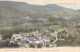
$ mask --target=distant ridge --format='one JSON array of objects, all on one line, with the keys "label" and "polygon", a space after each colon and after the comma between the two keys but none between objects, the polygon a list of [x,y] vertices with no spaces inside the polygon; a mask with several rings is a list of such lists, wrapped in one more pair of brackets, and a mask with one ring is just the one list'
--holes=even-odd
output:
[{"label": "distant ridge", "polygon": [[[3,13],[4,14],[4,10],[5,10],[5,12],[7,12],[11,14],[11,16],[9,15],[9,17],[14,17],[14,16],[18,15],[18,17],[22,17],[27,15],[31,17],[36,17],[39,18],[39,15],[40,15],[40,17],[44,18],[44,16],[47,18],[47,17],[49,17],[49,16],[54,16],[54,17],[65,18],[66,19],[66,18],[75,18],[75,16],[78,16],[79,17],[80,15],[77,14],[78,12],[76,10],[70,9],[69,8],[64,8],[64,7],[59,6],[55,4],[48,4],[48,5],[44,5],[43,7],[42,5],[33,5],[33,4],[29,4],[24,2],[15,2],[15,1],[0,1],[0,11],[3,11],[3,12],[0,12],[0,13]],[[7,13],[4,15],[4,18],[6,14],[8,16],[8,14]],[[9,12],[13,12],[14,14],[11,13]],[[24,11],[26,11],[24,12]],[[15,14],[17,14],[15,15]],[[17,12],[16,12],[17,11]],[[63,14],[64,14],[64,15]],[[1,15],[2,16],[2,15]]]}]

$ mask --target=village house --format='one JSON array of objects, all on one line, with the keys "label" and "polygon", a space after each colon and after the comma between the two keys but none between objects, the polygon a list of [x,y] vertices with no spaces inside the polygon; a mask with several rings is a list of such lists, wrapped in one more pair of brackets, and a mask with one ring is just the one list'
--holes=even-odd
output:
[{"label": "village house", "polygon": [[0,40],[2,40],[2,35],[0,35]]}]

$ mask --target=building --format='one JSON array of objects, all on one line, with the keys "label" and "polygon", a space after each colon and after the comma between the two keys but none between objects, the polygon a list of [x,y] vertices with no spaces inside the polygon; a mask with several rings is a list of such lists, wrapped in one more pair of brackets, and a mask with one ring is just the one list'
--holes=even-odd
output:
[{"label": "building", "polygon": [[0,40],[2,40],[2,35],[0,35]]}]

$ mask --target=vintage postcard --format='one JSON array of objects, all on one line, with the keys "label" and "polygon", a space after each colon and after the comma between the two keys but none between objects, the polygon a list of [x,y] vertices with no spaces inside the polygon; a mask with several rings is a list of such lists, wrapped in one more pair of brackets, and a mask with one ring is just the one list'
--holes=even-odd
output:
[{"label": "vintage postcard", "polygon": [[80,52],[80,0],[0,0],[0,52]]}]

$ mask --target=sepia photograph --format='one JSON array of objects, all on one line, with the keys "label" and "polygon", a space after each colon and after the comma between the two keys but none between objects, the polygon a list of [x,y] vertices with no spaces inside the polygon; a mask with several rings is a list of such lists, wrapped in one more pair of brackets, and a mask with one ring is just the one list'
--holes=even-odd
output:
[{"label": "sepia photograph", "polygon": [[75,52],[80,52],[80,0],[0,0],[0,52],[39,52],[37,51],[42,52],[68,52],[70,51]]}]

